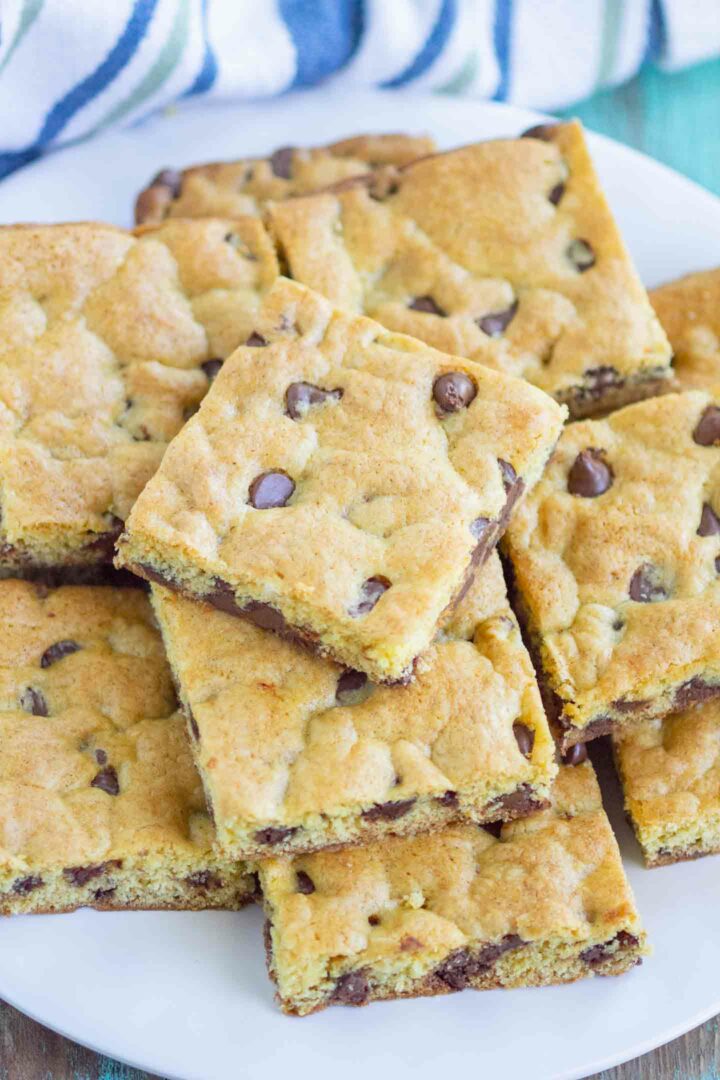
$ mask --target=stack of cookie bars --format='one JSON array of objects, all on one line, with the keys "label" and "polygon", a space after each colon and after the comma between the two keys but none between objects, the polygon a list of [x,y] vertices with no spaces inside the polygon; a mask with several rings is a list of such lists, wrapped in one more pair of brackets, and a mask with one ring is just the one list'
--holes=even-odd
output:
[{"label": "stack of cookie bars", "polygon": [[236,907],[260,899],[267,909],[267,962],[284,1011],[303,1015],[327,1006],[472,988],[533,986],[626,972],[648,949],[585,742],[610,735],[630,817],[649,866],[720,850],[720,277],[704,273],[657,291],[650,304],[605,202],[578,124],[535,127],[523,136],[436,154],[430,140],[405,136],[364,136],[314,150],[279,149],[269,158],[161,172],[138,198],[134,233],[99,224],[3,227],[0,234],[0,609],[5,627],[0,653],[0,913],[97,909]]}]

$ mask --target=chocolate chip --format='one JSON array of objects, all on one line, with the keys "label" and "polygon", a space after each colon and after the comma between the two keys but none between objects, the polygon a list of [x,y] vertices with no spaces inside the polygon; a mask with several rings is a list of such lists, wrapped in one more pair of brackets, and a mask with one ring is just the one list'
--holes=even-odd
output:
[{"label": "chocolate chip", "polygon": [[435,974],[452,989],[457,990],[465,988],[474,977],[485,972],[506,952],[523,946],[525,942],[517,934],[504,935],[500,942],[486,945],[474,950],[463,948],[456,950],[436,969]]},{"label": "chocolate chip", "polygon": [[491,313],[476,320],[478,327],[487,335],[493,338],[501,336],[515,316],[518,309],[519,303],[516,299],[507,309],[497,312]]},{"label": "chocolate chip", "polygon": [[596,259],[592,246],[585,239],[574,239],[567,248],[566,253],[568,259],[579,273],[584,273],[595,265]]},{"label": "chocolate chip", "polygon": [[47,668],[67,656],[80,650],[81,646],[77,642],[70,640],[61,640],[50,646],[43,654],[40,661],[41,668]]},{"label": "chocolate chip", "polygon": [[219,889],[223,886],[223,882],[220,876],[216,873],[209,870],[203,870],[191,874],[185,878],[186,885],[192,888],[205,891],[210,891]]},{"label": "chocolate chip", "polygon": [[366,975],[361,970],[347,973],[339,978],[333,991],[331,1000],[335,1002],[350,1005],[362,1005],[366,1003],[369,997],[369,987]]},{"label": "chocolate chip", "polygon": [[520,138],[532,138],[544,141],[552,141],[553,136],[557,127],[557,123],[543,123],[531,127],[521,134]]},{"label": "chocolate chip", "polygon": [[612,485],[614,477],[612,470],[603,458],[604,451],[592,448],[579,452],[568,473],[567,489],[570,494],[587,498],[594,498],[606,492]]},{"label": "chocolate chip", "polygon": [[173,198],[177,198],[180,194],[182,183],[182,173],[176,169],[167,168],[162,170],[155,176],[151,182],[151,186],[159,185],[169,189]]},{"label": "chocolate chip", "polygon": [[613,621],[612,628],[614,632],[618,632],[622,631],[625,625],[625,621],[620,617],[618,617]]},{"label": "chocolate chip", "polygon": [[112,796],[118,796],[120,791],[119,783],[116,771],[113,766],[107,766],[99,771],[91,782],[91,786],[99,789]]},{"label": "chocolate chip", "polygon": [[667,590],[658,578],[658,571],[652,563],[644,563],[634,572],[629,585],[629,596],[634,601],[644,603],[657,602],[666,600],[668,596]]},{"label": "chocolate chip", "polygon": [[307,382],[294,382],[288,388],[285,396],[286,410],[288,415],[295,420],[301,419],[307,412],[311,406],[320,404],[326,401],[337,401],[341,399],[344,391],[340,388],[327,390]]},{"label": "chocolate chip", "polygon": [[491,801],[486,809],[491,809],[496,813],[501,812],[504,819],[509,820],[513,818],[526,816],[535,811],[544,807],[545,803],[536,799],[533,791],[528,785],[524,784],[514,791],[498,797]]},{"label": "chocolate chip", "polygon": [[40,876],[31,876],[22,877],[15,880],[12,886],[12,892],[17,895],[24,896],[29,894],[33,891],[43,886],[44,882]]},{"label": "chocolate chip", "polygon": [[448,807],[456,808],[459,804],[458,792],[452,790],[448,790],[442,795],[436,797],[436,801],[441,805]]},{"label": "chocolate chip", "polygon": [[107,762],[107,753],[102,749],[96,749],[95,754],[96,762],[101,765],[105,765]]},{"label": "chocolate chip", "polygon": [[259,334],[253,331],[245,342],[246,346],[253,347],[264,347],[268,345],[267,340]]},{"label": "chocolate chip", "polygon": [[562,757],[563,764],[570,766],[577,766],[585,762],[588,756],[586,745],[583,743],[577,743],[569,748]]},{"label": "chocolate chip", "polygon": [[365,673],[353,670],[347,670],[342,674],[338,680],[336,691],[336,702],[339,704],[347,704],[355,697],[358,691],[364,688],[368,680]]},{"label": "chocolate chip", "polygon": [[696,676],[682,684],[674,693],[673,708],[679,710],[710,700],[720,694],[720,684],[713,685],[706,682],[700,676]]},{"label": "chocolate chip", "polygon": [[100,864],[82,867],[71,867],[63,869],[63,875],[69,883],[79,887],[83,886],[95,878],[110,870],[121,868],[122,864],[121,860],[111,860]]},{"label": "chocolate chip", "polygon": [[380,925],[381,921],[380,917],[376,914],[371,914],[368,918],[368,923],[373,926]]},{"label": "chocolate chip", "polygon": [[463,372],[457,371],[443,374],[436,379],[433,388],[433,398],[442,412],[453,413],[469,406],[477,394],[477,387],[468,375]]},{"label": "chocolate chip", "polygon": [[272,155],[270,160],[271,169],[275,176],[285,179],[290,179],[292,174],[292,164],[294,151],[294,147],[283,147],[276,150]]},{"label": "chocolate chip", "polygon": [[197,722],[192,711],[188,708],[187,715],[188,723],[193,737],[196,742],[200,742],[200,733]]},{"label": "chocolate chip", "polygon": [[517,473],[510,463],[503,459],[498,459],[498,464],[501,470],[504,489],[506,493],[512,488],[517,479]]},{"label": "chocolate chip", "polygon": [[566,186],[564,182],[561,181],[552,188],[548,194],[548,199],[552,205],[557,206],[561,200],[564,194]]},{"label": "chocolate chip", "polygon": [[316,891],[314,883],[309,875],[304,870],[298,870],[296,873],[296,884],[297,892],[306,895],[312,894]]},{"label": "chocolate chip", "polygon": [[705,537],[720,533],[720,519],[714,511],[709,503],[704,503],[699,526],[697,530],[697,535]]},{"label": "chocolate chip", "polygon": [[599,399],[609,390],[619,388],[625,384],[617,369],[609,365],[602,365],[595,368],[587,369],[584,374],[586,385],[581,392],[581,398]]},{"label": "chocolate chip", "polygon": [[391,821],[400,819],[410,811],[416,802],[415,798],[398,801],[391,801],[375,805],[372,807],[362,812],[361,816],[364,820],[372,822],[379,821]]},{"label": "chocolate chip", "polygon": [[535,739],[535,732],[521,722],[515,722],[513,725],[513,733],[517,743],[520,753],[525,757],[529,759],[532,753]]},{"label": "chocolate chip", "polygon": [[[240,607],[236,604],[222,608],[236,614],[241,613],[257,626],[294,640],[302,641],[302,634],[294,632],[280,612],[271,606],[261,602],[252,601]],[[213,603],[219,607],[223,606],[213,599]]]},{"label": "chocolate chip", "polygon": [[213,381],[223,365],[223,360],[219,358],[214,358],[206,361],[201,364],[201,368],[205,373],[209,381]]},{"label": "chocolate chip", "polygon": [[46,701],[42,692],[32,687],[27,687],[23,692],[20,698],[20,704],[23,709],[32,715],[46,717],[48,716],[48,707]]},{"label": "chocolate chip", "polygon": [[613,955],[612,946],[617,945],[619,950],[624,949],[635,948],[638,944],[638,940],[636,936],[626,931],[620,931],[616,936],[609,941],[595,945],[581,952],[580,959],[590,966],[593,966],[604,961]]},{"label": "chocolate chip", "polygon": [[272,508],[277,508],[285,506],[295,490],[295,485],[291,478],[285,473],[280,471],[269,471],[261,474],[254,479],[249,488],[249,503],[255,508],[261,510]]},{"label": "chocolate chip", "polygon": [[433,314],[439,316],[446,317],[447,313],[441,308],[431,296],[427,295],[414,298],[408,305],[408,308],[420,312]]},{"label": "chocolate chip", "polygon": [[298,831],[298,827],[268,827],[254,832],[254,838],[256,842],[267,845],[277,845],[288,839]]},{"label": "chocolate chip", "polygon": [[706,407],[701,416],[700,419],[693,432],[693,439],[696,444],[703,446],[711,446],[720,443],[720,408],[716,406],[712,405]]},{"label": "chocolate chip", "polygon": [[103,889],[98,889],[93,892],[93,899],[97,902],[102,902],[111,898],[115,894],[117,886]]},{"label": "chocolate chip", "polygon": [[502,828],[504,823],[501,821],[494,821],[492,822],[482,823],[481,826],[484,830],[498,840],[501,836]]},{"label": "chocolate chip", "polygon": [[367,579],[361,587],[358,599],[354,605],[349,608],[349,614],[355,618],[368,614],[375,606],[384,593],[391,587],[391,583],[387,578],[378,575]]}]

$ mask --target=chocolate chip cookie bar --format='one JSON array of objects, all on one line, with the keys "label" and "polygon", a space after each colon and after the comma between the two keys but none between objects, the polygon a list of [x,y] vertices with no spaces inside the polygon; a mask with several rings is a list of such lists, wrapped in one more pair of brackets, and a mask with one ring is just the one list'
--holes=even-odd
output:
[{"label": "chocolate chip cookie bar", "polygon": [[590,762],[575,766],[562,766],[553,791],[552,807],[527,819],[485,829],[461,824],[418,838],[395,838],[363,848],[284,859],[275,857],[261,864],[260,874],[267,915],[268,968],[277,985],[279,1002],[283,1011],[304,1016],[332,1004],[362,1005],[374,1000],[444,994],[470,987],[477,989],[550,985],[597,974],[618,975],[637,965],[647,950],[644,934]]},{"label": "chocolate chip cookie bar", "polygon": [[3,625],[0,663],[0,914],[68,911],[84,905],[102,909],[238,907],[253,898],[255,882],[246,864],[217,855],[213,850],[214,832],[177,708],[169,669],[147,597],[140,590],[77,586],[49,590],[22,580],[0,581],[0,613]]},{"label": "chocolate chip cookie bar", "polygon": [[670,348],[606,204],[578,122],[537,127],[522,138],[486,142],[431,156],[394,171],[346,182],[333,191],[271,205],[268,219],[291,277],[319,291],[347,310],[370,315],[389,329],[413,335],[446,352],[472,358],[496,369],[525,378],[567,404],[575,418],[610,409],[659,392],[670,376]]},{"label": "chocolate chip cookie bar", "polygon": [[720,268],[713,270],[692,274],[656,289],[650,293],[650,299],[674,350],[674,374],[682,389],[711,389],[720,384]]},{"label": "chocolate chip cookie bar", "polygon": [[175,222],[133,234],[101,224],[2,227],[0,235],[0,576],[23,576],[48,568],[88,567],[111,561],[114,542],[139,491],[157,468],[166,445],[198,404],[224,359],[249,334],[263,293],[278,274],[273,247],[257,219]]},{"label": "chocolate chip cookie bar", "polygon": [[215,822],[219,849],[236,858],[262,858],[271,853],[298,853],[373,840],[388,834],[408,834],[431,830],[457,820],[481,822],[508,820],[544,807],[556,772],[554,749],[531,663],[507,600],[499,559],[494,553],[428,652],[414,683],[400,688],[373,686],[364,675],[315,656],[262,629],[153,585],[153,603],[188,723],[190,740]]},{"label": "chocolate chip cookie bar", "polygon": [[617,732],[613,739],[615,760],[623,787],[626,813],[634,829],[647,865],[653,867],[720,852],[720,700],[715,700],[658,719],[654,719]]},{"label": "chocolate chip cookie bar", "polygon": [[602,420],[569,424],[541,481],[517,512],[506,538],[506,549],[512,563],[519,611],[526,624],[547,694],[547,704],[565,746],[701,702],[720,693],[720,398],[705,391],[667,395],[623,409]]},{"label": "chocolate chip cookie bar", "polygon": [[295,283],[280,278],[271,289],[248,342],[227,361],[202,406],[168,448],[161,467],[136,504],[118,546],[118,565],[305,643],[381,683],[410,679],[416,658],[428,647],[445,612],[456,601],[474,568],[488,557],[522,491],[536,482],[561,429],[565,411],[537,388],[387,331],[373,321],[335,310],[326,299]]},{"label": "chocolate chip cookie bar", "polygon": [[169,217],[191,218],[212,216],[233,217],[249,215],[260,216],[269,200],[278,200],[311,192],[349,178],[389,166],[401,166],[433,152],[436,146],[431,138],[392,134],[358,136],[318,148],[282,147],[267,157],[195,166],[184,170],[162,169],[138,196],[135,207],[135,219],[138,224],[158,223]]}]

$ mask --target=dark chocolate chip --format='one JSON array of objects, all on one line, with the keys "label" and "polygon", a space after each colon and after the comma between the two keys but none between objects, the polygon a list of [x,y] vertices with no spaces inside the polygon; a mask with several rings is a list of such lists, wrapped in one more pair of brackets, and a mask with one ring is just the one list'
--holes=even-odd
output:
[{"label": "dark chocolate chip", "polygon": [[[260,602],[252,601],[240,608],[236,603],[223,608],[236,614],[240,612],[253,623],[260,627],[288,637],[300,639],[300,635],[294,633],[282,614],[276,609],[271,606]],[[214,598],[213,602],[217,607],[222,607]]]},{"label": "dark chocolate chip", "polygon": [[522,817],[542,808],[546,804],[536,799],[533,790],[527,785],[523,784],[514,791],[496,798],[488,805],[488,809],[492,809],[495,813],[502,812],[503,817],[507,820],[517,817]]},{"label": "dark chocolate chip", "polygon": [[168,188],[172,194],[173,198],[177,198],[180,194],[182,183],[182,173],[176,169],[167,168],[162,170],[155,176],[151,182],[151,186],[162,186]]},{"label": "dark chocolate chip", "polygon": [[720,408],[716,406],[712,405],[706,407],[701,416],[700,419],[693,432],[693,439],[696,444],[703,446],[711,446],[720,443]]},{"label": "dark chocolate chip", "polygon": [[494,821],[492,822],[482,823],[481,826],[484,830],[498,840],[501,835],[503,825],[503,821]]},{"label": "dark chocolate chip", "polygon": [[124,526],[124,522],[114,515],[110,514],[108,517],[110,526],[108,530],[102,533],[94,535],[94,539],[84,546],[84,550],[102,553],[110,560],[113,554],[115,545],[123,530]]},{"label": "dark chocolate chip", "polygon": [[107,753],[102,749],[96,749],[95,754],[96,762],[101,765],[105,765],[107,762]]},{"label": "dark chocolate chip", "polygon": [[95,878],[100,876],[110,870],[121,868],[122,864],[121,860],[111,860],[100,864],[88,866],[69,867],[63,870],[63,874],[67,881],[72,884],[79,887],[83,886]]},{"label": "dark chocolate chip", "polygon": [[102,902],[111,898],[116,893],[116,886],[103,889],[98,889],[93,892],[93,899],[97,902]]},{"label": "dark chocolate chip", "polygon": [[584,273],[595,265],[596,259],[594,251],[591,245],[585,239],[574,239],[567,248],[566,253],[568,259],[579,273]]},{"label": "dark chocolate chip", "polygon": [[480,947],[477,951],[464,948],[456,950],[436,969],[435,974],[444,982],[454,990],[460,990],[468,986],[472,978],[485,972],[506,952],[523,946],[525,942],[518,935],[510,934],[505,936],[497,943],[493,943]]},{"label": "dark chocolate chip", "polygon": [[384,593],[391,587],[391,582],[385,577],[378,575],[366,580],[361,587],[358,599],[354,605],[349,608],[349,614],[355,618],[368,614],[375,606]]},{"label": "dark chocolate chip", "polygon": [[408,305],[408,308],[420,312],[433,314],[439,316],[446,317],[447,313],[436,303],[432,296],[427,295],[414,298]]},{"label": "dark chocolate chip", "polygon": [[517,473],[510,463],[503,459],[498,459],[498,464],[501,470],[504,489],[507,494],[517,479]]},{"label": "dark chocolate chip", "polygon": [[709,684],[698,675],[682,684],[674,693],[673,708],[679,710],[707,701],[720,695],[720,684]]},{"label": "dark chocolate chip", "polygon": [[295,485],[291,478],[285,473],[280,471],[269,471],[261,474],[254,479],[250,485],[248,502],[255,508],[261,510],[272,508],[277,508],[285,506],[295,490]]},{"label": "dark chocolate chip", "polygon": [[292,167],[294,147],[283,147],[276,150],[272,155],[270,159],[271,169],[275,176],[285,179],[290,179],[292,174]]},{"label": "dark chocolate chip", "polygon": [[91,786],[99,789],[112,796],[119,795],[120,790],[117,772],[113,766],[107,766],[100,770],[91,782]]},{"label": "dark chocolate chip", "polygon": [[703,507],[699,526],[697,530],[697,535],[704,537],[715,535],[720,533],[720,519],[708,502]]},{"label": "dark chocolate chip", "polygon": [[554,123],[543,123],[531,127],[521,134],[520,138],[532,138],[544,141],[552,141],[553,136],[558,124]]},{"label": "dark chocolate chip", "polygon": [[12,892],[17,895],[25,896],[44,885],[44,881],[41,877],[32,875],[16,879],[12,886]]},{"label": "dark chocolate chip", "polygon": [[469,406],[477,394],[477,387],[470,377],[464,372],[457,371],[443,374],[436,379],[433,386],[433,397],[440,410],[445,413],[453,413]]},{"label": "dark chocolate chip", "polygon": [[566,187],[565,182],[561,181],[552,188],[548,194],[548,199],[552,205],[557,206],[561,200],[565,192]]},{"label": "dark chocolate chip", "polygon": [[374,806],[362,812],[361,816],[364,820],[372,822],[379,821],[392,821],[400,819],[410,811],[416,802],[416,798],[406,799],[407,800],[391,801],[374,805]]},{"label": "dark chocolate chip", "polygon": [[573,495],[588,498],[594,498],[606,492],[612,485],[614,477],[612,470],[604,459],[604,451],[592,448],[580,451],[569,471],[567,485],[568,492]]},{"label": "dark chocolate chip", "polygon": [[643,712],[651,703],[649,700],[620,698],[611,702],[612,707],[623,714]]},{"label": "dark chocolate chip", "polygon": [[453,790],[448,790],[442,795],[436,797],[436,801],[441,805],[454,808],[459,805],[458,793]]},{"label": "dark chocolate chip", "polygon": [[341,399],[344,391],[340,388],[327,390],[307,382],[294,382],[288,388],[285,396],[286,410],[288,415],[295,420],[301,419],[306,414],[310,407],[328,401],[337,401]]},{"label": "dark chocolate chip", "polygon": [[296,873],[296,882],[297,892],[305,895],[309,895],[315,893],[315,886],[310,876],[304,870],[298,870]]},{"label": "dark chocolate chip", "polygon": [[368,918],[368,923],[373,926],[380,925],[381,921],[380,917],[376,914],[371,914]]},{"label": "dark chocolate chip", "polygon": [[577,766],[585,762],[588,756],[586,745],[583,743],[577,743],[569,748],[562,757],[563,764],[570,766]]},{"label": "dark chocolate chip", "polygon": [[207,891],[217,890],[223,886],[223,881],[219,875],[209,870],[203,870],[191,874],[184,879],[187,886],[200,890]]},{"label": "dark chocolate chip", "polygon": [[336,701],[340,704],[345,704],[355,697],[358,691],[365,687],[368,680],[365,673],[353,670],[347,670],[342,674],[338,680],[336,691]]},{"label": "dark chocolate chip", "polygon": [[629,596],[634,601],[643,603],[658,602],[667,599],[668,593],[663,584],[659,581],[657,569],[650,563],[644,563],[636,570],[631,579],[629,586]]},{"label": "dark chocolate chip", "polygon": [[513,725],[513,733],[517,743],[520,753],[525,757],[529,759],[532,753],[535,739],[535,732],[521,722],[515,722]]},{"label": "dark chocolate chip", "polygon": [[267,340],[259,334],[253,331],[248,338],[245,344],[251,347],[264,347],[268,345]]},{"label": "dark chocolate chip", "polygon": [[612,625],[613,631],[618,632],[622,631],[625,625],[624,621],[621,617],[617,617],[614,621]]},{"label": "dark chocolate chip", "polygon": [[608,390],[621,387],[625,383],[616,369],[609,365],[602,365],[595,368],[587,369],[584,374],[586,384],[582,391],[581,396],[585,398],[597,399],[602,397]]},{"label": "dark chocolate chip", "polygon": [[493,338],[501,336],[515,316],[518,310],[519,303],[516,299],[507,309],[501,311],[488,314],[476,320],[478,327],[487,335]]},{"label": "dark chocolate chip", "polygon": [[255,832],[254,837],[255,841],[262,844],[271,845],[276,845],[281,843],[292,836],[298,831],[298,827],[268,827]]},{"label": "dark chocolate chip", "polygon": [[620,931],[614,938],[609,941],[593,946],[583,951],[580,955],[580,959],[590,966],[593,966],[606,960],[615,954],[612,949],[614,945],[618,946],[617,952],[623,949],[635,948],[638,944],[638,940],[636,936],[626,931]]},{"label": "dark chocolate chip", "polygon": [[81,646],[77,642],[70,640],[62,640],[55,643],[45,650],[41,658],[40,663],[41,668],[47,668],[67,656],[80,650]]},{"label": "dark chocolate chip", "polygon": [[223,365],[223,360],[219,358],[214,358],[206,361],[201,364],[201,368],[205,373],[209,381],[213,381]]},{"label": "dark chocolate chip", "polygon": [[47,703],[42,692],[32,687],[27,687],[23,692],[20,699],[20,704],[23,709],[32,715],[46,717],[48,716],[48,708]]},{"label": "dark chocolate chip", "polygon": [[369,987],[367,977],[363,971],[355,971],[347,973],[339,978],[332,993],[332,1001],[348,1005],[362,1005],[366,1003],[369,997]]}]

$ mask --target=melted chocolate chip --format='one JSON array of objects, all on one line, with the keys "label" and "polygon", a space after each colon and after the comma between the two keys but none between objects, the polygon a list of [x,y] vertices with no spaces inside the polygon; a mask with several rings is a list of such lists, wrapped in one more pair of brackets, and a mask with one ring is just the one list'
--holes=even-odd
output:
[{"label": "melted chocolate chip", "polygon": [[585,743],[577,743],[569,748],[562,757],[563,764],[570,766],[577,766],[585,762],[588,757],[587,749]]},{"label": "melted chocolate chip", "polygon": [[104,766],[107,762],[107,753],[102,749],[97,749],[95,752],[95,758],[97,763]]},{"label": "melted chocolate chip", "polygon": [[498,464],[501,471],[504,489],[507,494],[513,485],[517,480],[517,473],[510,463],[503,459],[498,459]]},{"label": "melted chocolate chip", "polygon": [[219,358],[214,358],[206,361],[201,364],[201,368],[205,373],[209,381],[213,381],[223,365],[223,360]]},{"label": "melted chocolate chip", "polygon": [[492,338],[501,336],[515,316],[518,310],[519,303],[516,299],[507,309],[497,312],[491,313],[476,320],[478,326],[485,334]]},{"label": "melted chocolate chip", "polygon": [[363,971],[356,971],[347,973],[339,978],[333,991],[331,1000],[338,1003],[349,1005],[362,1005],[366,1003],[369,997],[369,986],[367,978]]},{"label": "melted chocolate chip", "polygon": [[586,370],[584,376],[586,384],[580,393],[583,398],[600,399],[608,390],[619,388],[625,384],[617,369],[609,365],[603,365]]},{"label": "melted chocolate chip", "polygon": [[295,485],[291,478],[285,473],[280,471],[269,471],[261,474],[254,479],[250,485],[248,502],[255,508],[261,510],[272,508],[277,508],[285,506],[295,490]]},{"label": "melted chocolate chip", "polygon": [[99,771],[92,781],[91,786],[99,789],[112,796],[118,796],[120,791],[119,782],[116,770],[113,766],[107,766]]},{"label": "melted chocolate chip", "polygon": [[381,921],[380,917],[376,914],[371,914],[368,918],[368,923],[373,926],[380,925]]},{"label": "melted chocolate chip", "polygon": [[298,870],[296,873],[296,884],[297,892],[306,895],[312,895],[315,891],[315,886],[310,876],[304,870]]},{"label": "melted chocolate chip", "polygon": [[604,459],[604,451],[592,448],[579,452],[568,473],[567,489],[570,494],[587,498],[594,498],[606,492],[612,485],[614,477],[612,470]]},{"label": "melted chocolate chip", "polygon": [[288,839],[298,831],[298,827],[268,827],[255,832],[254,837],[256,842],[270,846],[279,844]]},{"label": "melted chocolate chip", "polygon": [[436,801],[441,805],[448,807],[456,808],[459,804],[458,792],[452,790],[448,790],[443,795],[436,797]]},{"label": "melted chocolate chip", "polygon": [[468,986],[472,978],[485,972],[506,952],[523,946],[525,942],[518,935],[510,934],[505,936],[497,943],[489,944],[472,951],[465,948],[455,950],[435,971],[436,976],[453,989],[460,990]]},{"label": "melted chocolate chip", "polygon": [[339,704],[347,704],[355,697],[358,691],[364,688],[368,681],[367,677],[365,673],[353,670],[347,670],[342,674],[338,680],[336,691],[336,702]]},{"label": "melted chocolate chip", "polygon": [[416,802],[415,798],[405,800],[385,802],[374,806],[362,812],[361,816],[364,820],[372,822],[379,821],[392,821],[400,819],[410,811]]},{"label": "melted chocolate chip", "polygon": [[447,313],[441,308],[431,296],[427,295],[414,298],[408,305],[408,308],[419,312],[433,314],[439,316],[446,317]]},{"label": "melted chocolate chip", "polygon": [[82,867],[71,867],[63,869],[63,875],[68,882],[73,885],[79,887],[83,886],[92,880],[111,870],[121,868],[122,864],[121,860],[111,860],[100,864]]},{"label": "melted chocolate chip", "polygon": [[464,372],[449,372],[438,377],[433,386],[433,397],[440,410],[445,413],[453,413],[469,406],[477,394],[477,387],[470,377]]},{"label": "melted chocolate chip", "polygon": [[270,164],[273,174],[278,177],[284,179],[290,179],[292,174],[292,167],[294,147],[283,147],[276,150],[272,155],[270,159]]},{"label": "melted chocolate chip", "polygon": [[219,889],[223,886],[223,882],[219,875],[209,870],[204,870],[193,873],[185,878],[186,885],[192,888],[205,891],[211,891]]},{"label": "melted chocolate chip", "polygon": [[495,838],[499,839],[501,835],[503,825],[503,821],[494,821],[492,822],[482,823],[480,827]]},{"label": "melted chocolate chip", "polygon": [[697,535],[704,537],[715,535],[720,533],[720,519],[708,502],[703,507],[699,526],[697,530]]},{"label": "melted chocolate chip", "polygon": [[693,439],[696,444],[703,446],[711,446],[720,443],[720,408],[716,406],[712,405],[706,407],[701,416],[693,432]]},{"label": "melted chocolate chip", "polygon": [[513,725],[513,733],[517,743],[520,753],[525,757],[529,759],[532,753],[535,739],[535,732],[521,722],[515,722]]},{"label": "melted chocolate chip", "polygon": [[40,876],[31,876],[22,877],[15,880],[12,886],[12,892],[17,895],[24,896],[43,886],[44,882]]},{"label": "melted chocolate chip", "polygon": [[668,593],[663,584],[659,581],[657,570],[652,563],[644,563],[636,570],[631,579],[629,586],[629,596],[634,601],[644,603],[665,601],[668,597]]},{"label": "melted chocolate chip", "polygon": [[349,614],[355,618],[360,617],[371,612],[382,596],[391,586],[391,582],[385,577],[379,575],[367,579],[361,587],[358,599],[354,605],[349,608]]},{"label": "melted chocolate chip", "polygon": [[544,141],[552,141],[554,133],[557,127],[557,123],[543,123],[531,127],[521,134],[520,138],[532,138]]},{"label": "melted chocolate chip", "polygon": [[697,675],[683,684],[674,692],[673,709],[680,710],[698,704],[716,697],[720,694],[720,684],[711,685]]},{"label": "melted chocolate chip", "polygon": [[565,192],[566,187],[565,182],[561,181],[552,188],[548,194],[548,199],[552,205],[557,206],[561,200]]},{"label": "melted chocolate chip", "polygon": [[617,951],[624,949],[635,948],[638,944],[638,940],[636,936],[626,931],[620,931],[614,938],[609,941],[593,946],[585,950],[580,954],[580,958],[588,965],[593,966],[604,961],[614,954],[612,947],[617,944]]},{"label": "melted chocolate chip", "polygon": [[574,239],[567,248],[566,254],[568,259],[579,273],[584,273],[595,265],[596,259],[592,246],[585,239]]},{"label": "melted chocolate chip", "polygon": [[341,399],[344,391],[340,388],[327,390],[307,382],[294,382],[288,388],[285,396],[286,410],[288,415],[295,420],[302,419],[311,406],[323,403],[327,401],[337,401]]},{"label": "melted chocolate chip", "polygon": [[77,642],[70,640],[62,640],[55,643],[46,649],[41,658],[40,663],[41,668],[47,668],[67,656],[80,650],[81,646]]},{"label": "melted chocolate chip", "polygon": [[23,692],[20,698],[20,704],[23,709],[32,715],[45,717],[49,716],[47,703],[42,692],[32,687],[27,687]]},{"label": "melted chocolate chip", "polygon": [[151,182],[151,186],[162,186],[168,188],[171,193],[173,198],[177,198],[180,194],[182,183],[182,173],[176,169],[167,168],[162,170],[155,176]]},{"label": "melted chocolate chip", "polygon": [[264,347],[268,345],[267,340],[259,334],[253,331],[245,342],[246,346],[253,347]]},{"label": "melted chocolate chip", "polygon": [[495,813],[502,812],[503,817],[507,820],[528,815],[536,810],[543,808],[547,804],[536,799],[533,791],[528,785],[524,784],[514,791],[496,798],[488,805]]},{"label": "melted chocolate chip", "polygon": [[93,898],[95,902],[103,902],[110,899],[116,892],[116,887],[110,887],[109,888],[93,890]]}]

